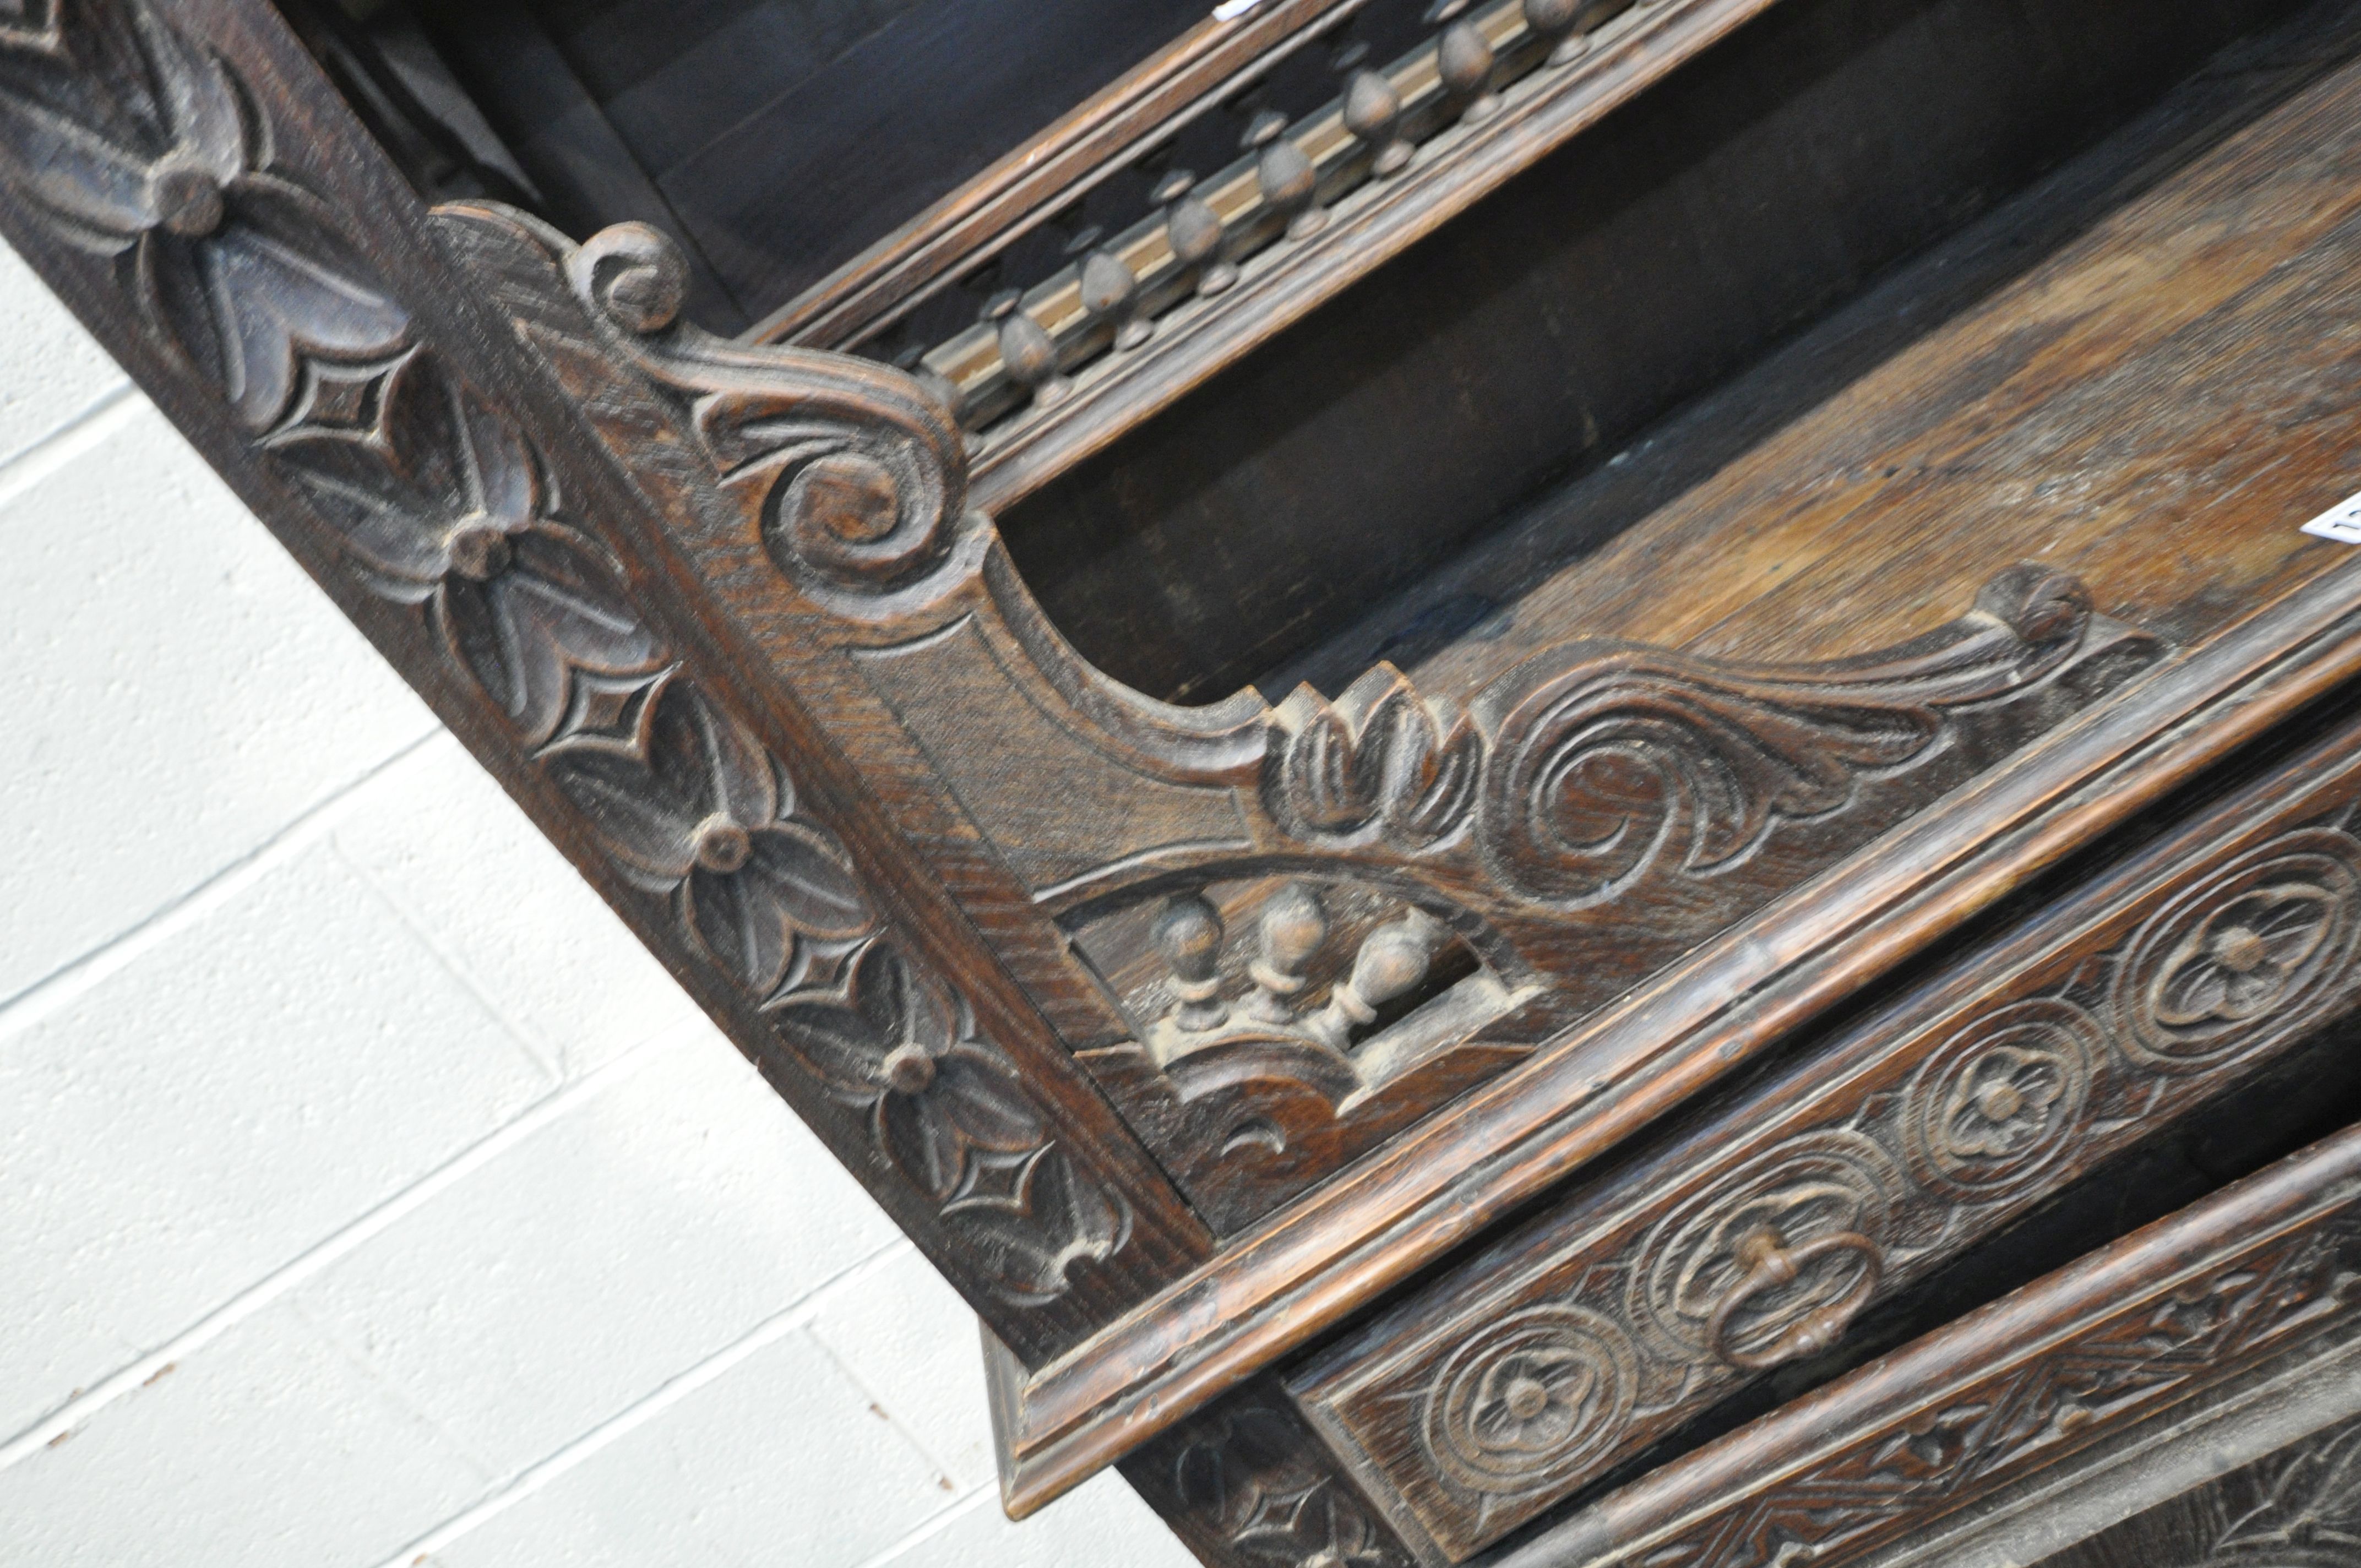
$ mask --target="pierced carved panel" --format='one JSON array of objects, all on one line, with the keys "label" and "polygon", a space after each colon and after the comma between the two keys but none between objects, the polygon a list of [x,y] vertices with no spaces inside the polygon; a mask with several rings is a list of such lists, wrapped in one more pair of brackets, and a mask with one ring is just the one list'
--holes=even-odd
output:
[{"label": "pierced carved panel", "polygon": [[2361,999],[2361,841],[2351,830],[2361,789],[2361,743],[2348,735],[2332,751],[2222,809],[2060,908],[2042,927],[1894,1016],[1864,1025],[1787,1078],[1612,1178],[1316,1364],[1291,1385],[1319,1423],[1385,1482],[1455,1557],[1499,1536],[1768,1369],[1830,1348],[1859,1312],[2289,1047]]},{"label": "pierced carved panel", "polygon": [[1444,918],[1382,885],[1276,876],[1208,883],[1107,911],[1078,927],[1075,946],[1131,1022],[1135,1039],[1077,1053],[1217,1232],[1238,1228],[1528,1052],[1521,1044],[1489,1042],[1484,1033],[1524,1001]]}]

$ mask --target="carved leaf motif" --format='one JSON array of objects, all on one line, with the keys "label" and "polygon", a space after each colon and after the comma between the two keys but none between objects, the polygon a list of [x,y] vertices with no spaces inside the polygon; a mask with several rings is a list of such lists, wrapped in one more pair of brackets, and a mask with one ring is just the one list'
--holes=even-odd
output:
[{"label": "carved leaf motif", "polygon": [[2318,1447],[2303,1449],[2284,1464],[2263,1502],[2232,1520],[2202,1560],[2207,1568],[2227,1568],[2235,1563],[2277,1568],[2340,1568],[2361,1559],[2361,1428],[2353,1428]]},{"label": "carved leaf motif", "polygon": [[874,928],[875,920],[840,846],[820,829],[798,817],[784,775],[753,736],[681,681],[658,677],[649,696],[619,710],[620,729],[567,729],[544,751],[554,779],[597,826],[620,870],[649,891],[671,894],[696,942],[758,995],[771,998],[807,982]]},{"label": "carved leaf motif", "polygon": [[1406,850],[1424,850],[1449,837],[1464,824],[1475,795],[1483,754],[1481,738],[1463,715],[1444,726],[1402,674],[1382,663],[1356,680],[1333,707],[1308,685],[1300,687],[1276,713],[1283,738],[1272,751],[1265,789],[1273,815],[1290,832],[1305,839],[1355,838],[1373,829]]},{"label": "carved leaf motif", "polygon": [[917,975],[885,938],[869,941],[851,968],[840,997],[810,989],[785,998],[778,1013],[780,1035],[838,1098],[870,1110],[878,1146],[903,1173],[939,1204],[945,1221],[967,1233],[1001,1295],[1019,1301],[1046,1301],[1061,1293],[1075,1263],[1112,1256],[1129,1232],[1129,1215],[1118,1201],[1076,1176],[1009,1062],[977,1033],[972,1013],[957,996]]},{"label": "carved leaf motif", "polygon": [[1573,644],[1543,653],[1496,682],[1477,705],[1492,742],[1480,817],[1482,840],[1497,872],[1533,895],[1579,905],[1613,898],[1660,866],[1702,875],[1744,861],[1776,822],[1821,817],[1848,806],[1863,774],[1911,762],[1938,741],[1949,709],[1996,698],[2043,676],[2072,656],[2089,620],[2088,596],[2071,577],[2021,566],[2001,575],[1979,595],[1976,612],[1928,636],[1866,658],[1794,667],[1722,665],[1640,646]]},{"label": "carved leaf motif", "polygon": [[631,605],[619,568],[588,535],[558,521],[543,464],[510,420],[415,351],[353,375],[308,374],[289,429],[266,445],[345,539],[375,590],[396,602],[423,603],[449,652],[531,740],[548,735],[565,711],[578,675],[620,675],[652,670],[663,658],[659,644]]},{"label": "carved leaf motif", "polygon": [[[2338,1305],[2353,1277],[2344,1265],[2355,1244],[2354,1217],[2348,1212],[2321,1229],[2275,1240],[2191,1281],[2160,1303],[2103,1320],[2032,1361],[2003,1367],[1942,1407],[1864,1436],[1806,1471],[1750,1495],[1647,1556],[1649,1563],[1775,1568],[1799,1551],[1815,1556],[1891,1534],[1902,1517],[1896,1498],[1964,1497],[2011,1482],[2056,1449],[2077,1441],[2101,1418],[2125,1411],[2191,1381],[2220,1377]],[[2303,1510],[2292,1489],[2234,1525],[2230,1533],[2258,1549],[2224,1551],[2212,1563],[2312,1563],[2313,1558],[2273,1556]],[[2350,1505],[2361,1502],[2361,1468],[2346,1454],[2320,1475]],[[2341,1568],[2348,1556],[2320,1558]]]},{"label": "carved leaf motif", "polygon": [[1324,1453],[1287,1417],[1272,1408],[1251,1403],[1197,1423],[1172,1464],[1172,1497],[1182,1508],[1205,1519],[1245,1562],[1281,1568],[1407,1568],[1407,1561],[1349,1489],[1324,1469]]},{"label": "carved leaf motif", "polygon": [[148,319],[225,399],[249,430],[269,428],[287,406],[306,359],[381,358],[403,340],[409,317],[323,202],[272,165],[268,124],[225,61],[189,40],[144,3],[78,7],[30,37],[0,29],[0,170],[46,214],[64,238],[96,254],[116,257],[124,282]]}]

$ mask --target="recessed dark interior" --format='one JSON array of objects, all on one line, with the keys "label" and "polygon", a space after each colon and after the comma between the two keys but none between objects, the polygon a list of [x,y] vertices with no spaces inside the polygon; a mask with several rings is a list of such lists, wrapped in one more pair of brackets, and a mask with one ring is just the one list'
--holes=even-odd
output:
[{"label": "recessed dark interior", "polygon": [[710,329],[733,332],[783,304],[1202,19],[1204,0],[287,0],[283,7],[323,55],[344,57],[343,85],[399,157],[412,142],[406,163],[434,195],[482,192],[521,202],[578,237],[623,218],[654,222],[684,242],[700,273],[691,312]]},{"label": "recessed dark interior", "polygon": [[[1595,470],[1664,417],[2127,122],[2234,39],[2292,9],[2284,0],[1788,0],[1187,399],[1005,512],[1000,521],[1019,565],[1053,619],[1100,667],[1143,690],[1180,701],[1213,701],[1252,681],[1275,699],[1301,674],[1334,690],[1376,655],[1400,663],[1506,610],[1500,593],[1419,595],[1413,587],[1547,490]],[[1532,564],[1563,565],[1642,514],[1583,510],[1526,554]],[[1398,593],[1390,620],[1367,619]]]}]

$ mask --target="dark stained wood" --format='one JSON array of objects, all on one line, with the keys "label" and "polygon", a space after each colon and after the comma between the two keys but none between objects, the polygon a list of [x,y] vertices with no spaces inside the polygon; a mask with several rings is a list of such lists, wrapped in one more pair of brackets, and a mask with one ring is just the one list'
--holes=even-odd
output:
[{"label": "dark stained wood", "polygon": [[2136,1141],[2150,1137],[2361,1000],[2361,731],[2350,729],[2221,804],[2098,883],[2048,907],[2018,936],[1959,963],[1905,1006],[1871,1022],[1640,1162],[1568,1192],[1552,1214],[1322,1355],[1289,1385],[1324,1431],[1455,1560],[1508,1532],[1765,1370],[1828,1350],[1862,1310],[2012,1221]]},{"label": "dark stained wood", "polygon": [[[2349,448],[2296,423],[2285,446],[2259,435],[2289,403],[2345,421],[2339,320],[2349,309],[2344,210],[2356,185],[2326,172],[2355,157],[2349,72],[2313,87],[2119,213],[2064,258],[1993,297],[1972,327],[1982,341],[2059,331],[2058,298],[2091,298],[2128,317],[2173,371],[2026,382],[2024,401],[1995,411],[1984,398],[1952,399],[1968,341],[1948,327],[1890,359],[1861,391],[1775,453],[1800,495],[1830,490],[1816,445],[1849,430],[1838,415],[1918,410],[1932,441],[2006,441],[2077,426],[2115,437],[2108,452],[2174,448],[2222,488],[2204,529],[2176,532],[2170,552],[2103,514],[2084,565],[2105,556],[2120,594],[2136,582],[2179,598],[2166,618],[2194,637],[2162,672],[1981,779],[1846,865],[1717,939],[1483,1088],[1239,1236],[1213,1264],[1035,1379],[1026,1397],[1027,1430],[1015,1438],[1020,1500],[1046,1496],[1103,1455],[1324,1327],[1776,1038],[1782,1031],[1974,911],[2081,836],[2120,821],[2206,756],[2222,757],[2266,710],[2228,693],[2256,678],[2293,702],[2342,676],[2341,633],[2326,633],[2308,674],[2283,662],[2291,647],[2347,611],[2351,567],[2293,526],[2358,481]],[[1915,510],[1884,512],[1891,533],[1861,521],[1839,563],[1846,571],[1884,571],[1882,594],[1905,603],[2009,524],[2028,480],[2020,467],[1970,471],[1958,482],[1955,513],[1982,496],[1986,531],[1954,534]],[[2189,269],[2189,296],[2102,287],[2165,240],[2190,244],[2189,209],[2213,192],[2243,204],[2277,181],[2287,199],[2246,225],[2265,258]],[[1733,495],[1719,500],[1733,566],[1698,549],[1687,565],[1704,585],[1757,581],[1782,514],[1763,522]],[[1623,557],[1647,584],[1620,601],[1677,633],[1692,596],[1637,544]],[[1793,603],[1781,619],[1756,622],[1761,642],[1827,652],[1817,612]],[[2076,525],[2054,510],[2011,542],[2059,554]],[[1492,643],[1465,643],[1440,659],[1502,663]],[[2226,356],[2215,380],[2190,355],[2203,343]],[[2268,321],[2285,321],[2296,334],[2279,362]],[[1618,593],[1617,580],[1567,575],[1599,597]],[[1665,510],[1666,532],[1694,516],[1686,498]],[[1796,524],[1795,547],[1820,554],[1816,534]],[[1212,1321],[1191,1308],[1218,1299]]]},{"label": "dark stained wood", "polygon": [[921,874],[867,786],[790,691],[750,689],[669,558],[664,523],[434,236],[425,213],[268,7],[237,0],[161,7],[138,0],[65,0],[27,23],[0,24],[0,227],[830,1145],[1010,1344],[1038,1359],[1206,1251],[1206,1234],[938,886]]},{"label": "dark stained wood", "polygon": [[1598,1568],[1643,1562],[1655,1568],[1765,1568],[1806,1553],[1814,1563],[1837,1565],[2067,1460],[2107,1433],[2161,1414],[2247,1369],[2351,1324],[2356,1264],[2361,1266],[2361,1132],[2346,1132],[1976,1312],[1626,1487],[1500,1560],[1497,1568]]},{"label": "dark stained wood", "polygon": [[1250,1385],[1131,1455],[1123,1464],[1123,1475],[1209,1568],[1267,1568],[1272,1564],[1378,1568],[1412,1568],[1416,1560],[1304,1423],[1275,1380]]},{"label": "dark stained wood", "polygon": [[845,349],[894,325],[916,298],[1005,253],[1009,246],[1104,175],[1104,166],[1171,135],[1180,124],[1298,48],[1357,11],[1364,0],[1275,0],[1225,24],[1209,18],[1108,85],[988,169],[771,314],[746,334],[751,340]]},{"label": "dark stained wood", "polygon": [[[0,23],[0,225],[957,1286],[985,1320],[1009,1507],[1020,1514],[1115,1462],[1209,1563],[1394,1564],[1471,1551],[1684,1414],[1806,1348],[2139,1132],[2172,1119],[2347,1001],[2361,889],[2345,751],[2158,835],[2145,859],[2030,916],[2024,942],[1969,953],[1951,986],[1768,1078],[1773,1052],[2104,836],[2241,768],[2242,750],[2361,674],[2361,560],[2291,530],[2361,481],[2352,330],[2361,245],[2361,69],[2328,64],[2355,29],[2334,16],[2235,81],[2217,74],[2079,182],[2080,219],[2051,192],[2005,267],[1988,230],[1924,261],[1920,279],[1964,258],[1977,281],[1872,298],[1939,301],[1938,323],[1881,335],[1841,319],[1795,347],[1783,411],[1742,415],[1610,516],[1614,543],[1574,562],[1565,509],[1461,565],[1514,593],[1387,659],[1330,650],[1319,684],[1182,708],[1121,685],[1061,636],[978,499],[1061,440],[1081,450],[1445,222],[1480,239],[1479,197],[1726,34],[1768,0],[1444,5],[1422,22],[1396,116],[1356,71],[1346,163],[1410,163],[1351,191],[1266,118],[1242,163],[1156,201],[1180,304],[1097,369],[1063,363],[1034,302],[1003,298],[982,335],[1041,414],[963,431],[941,377],[812,347],[721,340],[692,324],[693,259],[647,223],[575,238],[489,202],[424,207],[261,0],[44,0]],[[1440,1450],[1400,1436],[1424,1384],[1379,1387],[1398,1356],[1435,1376],[1507,1284],[1510,1328],[1686,1214],[1710,1237],[1633,1418],[1493,1511],[1433,1498]],[[1048,242],[1071,216],[1056,194],[1140,165],[1139,137],[1235,137],[1255,72],[1312,70],[1344,13],[1301,4],[1165,52],[1005,165],[847,271],[807,328],[947,298],[962,254]],[[2139,1391],[2234,1375],[2326,1312],[2307,1251],[2360,1157],[2344,1142],[1963,1328],[1993,1377],[2041,1333],[2117,1334],[2112,1310],[2169,1275],[2248,1327],[2141,1342]],[[1427,1292],[1298,1386],[1369,1464],[1357,1478],[1286,1399],[1283,1362],[1407,1287]],[[1739,1508],[1709,1447],[1601,1505]],[[1471,1266],[1465,1255],[1589,1166],[1582,1209]],[[2132,77],[2261,13],[2188,3]],[[2275,1242],[2292,1288],[2248,1312],[2227,1250]],[[1496,464],[1443,427],[1382,435],[1430,469]],[[1103,294],[1090,331],[1133,339],[1165,302]],[[1877,1205],[1798,1148],[1862,1141]],[[1726,1234],[1763,1173],[1787,1224]],[[1631,1340],[1662,1300],[1575,1303]],[[1240,179],[1260,206],[1244,228],[1213,210]],[[902,147],[870,170],[946,174]]]},{"label": "dark stained wood", "polygon": [[[1806,0],[1774,7],[1224,374],[1092,460],[1009,486],[991,426],[978,465],[980,498],[999,511],[1014,554],[1053,620],[1112,674],[1161,696],[1204,701],[1254,680],[1277,700],[1309,648],[1351,625],[1377,598],[1420,581],[1554,478],[1599,466],[1682,400],[1714,386],[1916,249],[1949,232],[2120,122],[2233,33],[2279,8],[2063,4],[2029,11],[2006,0]],[[1316,676],[1331,691],[1380,656],[1408,665],[1438,644],[1509,631],[1525,649],[1606,627],[1524,604],[1494,573],[1373,626]],[[1553,511],[1551,542],[1562,560],[1595,546],[1635,516],[1574,499]],[[1207,322],[1252,310],[1245,288],[1279,289],[1308,269],[1279,247],[1268,279],[1191,308]],[[1042,430],[1090,422],[1094,370],[1083,369]],[[1159,338],[1124,359],[1131,382],[1161,376],[1178,346]],[[1311,244],[1337,247],[1353,197]],[[2251,62],[2232,60],[2223,72],[2247,88]],[[1924,299],[1907,302],[1919,330],[1934,323]]]},{"label": "dark stained wood", "polygon": [[2361,1419],[2337,1424],[2101,1531],[2074,1546],[2041,1558],[2033,1568],[2224,1568],[2258,1562],[2335,1564],[2350,1558],[2361,1542]]}]

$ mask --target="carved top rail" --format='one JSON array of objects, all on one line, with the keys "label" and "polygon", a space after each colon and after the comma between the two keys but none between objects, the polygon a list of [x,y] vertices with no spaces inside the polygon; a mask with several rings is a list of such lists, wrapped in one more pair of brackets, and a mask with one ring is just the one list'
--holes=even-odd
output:
[{"label": "carved top rail", "polygon": [[[1135,127],[1143,139],[1072,175],[1066,203],[1135,162],[1159,171],[1145,214],[1111,234],[1096,224],[1071,235],[1071,258],[1034,281],[1004,277],[995,255],[1021,231],[1016,219],[987,233],[981,218],[895,242],[844,272],[843,302],[796,306],[750,336],[859,350],[907,367],[930,379],[972,436],[979,505],[1005,507],[1230,364],[1764,8],[1770,0],[1435,0],[1420,16],[1428,35],[1390,64],[1372,64],[1366,45],[1343,38],[1331,52],[1339,87],[1333,99],[1294,115],[1267,107],[1244,126],[1237,159],[1208,175],[1167,166],[1174,125],[1255,93],[1256,80],[1300,47],[1326,40],[1359,6],[1272,13],[1267,52],[1174,118]],[[978,321],[943,339],[926,334],[918,307],[971,294]],[[924,246],[937,275],[919,286],[889,253],[895,245]],[[1136,90],[1142,103],[1160,103],[1161,75],[1148,73]],[[864,267],[892,276],[880,291],[851,288]],[[994,210],[983,189],[950,204]],[[945,250],[955,233],[972,246],[952,261]],[[983,288],[957,293],[953,274]]]}]

